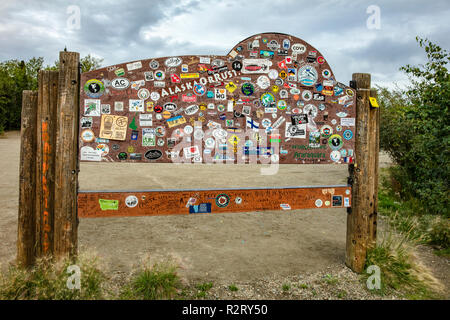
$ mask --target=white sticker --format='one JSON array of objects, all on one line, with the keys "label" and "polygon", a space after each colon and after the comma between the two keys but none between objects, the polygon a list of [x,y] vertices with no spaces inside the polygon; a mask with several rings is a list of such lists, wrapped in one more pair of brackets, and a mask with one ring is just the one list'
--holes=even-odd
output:
[{"label": "white sticker", "polygon": [[127,64],[126,67],[127,65],[127,70],[130,71],[142,68],[142,64],[141,61],[137,61],[137,62]]},{"label": "white sticker", "polygon": [[323,203],[321,199],[317,199],[315,202],[316,207],[320,207],[324,204]]},{"label": "white sticker", "polygon": [[101,161],[101,152],[93,149],[94,148],[87,146],[85,146],[80,149],[81,160],[86,161]]},{"label": "white sticker", "polygon": [[138,205],[138,201],[139,202],[137,197],[133,195],[128,196],[125,200],[125,203],[127,207],[132,208],[136,207]]},{"label": "white sticker", "polygon": [[141,127],[148,126],[152,126],[153,124],[152,118],[152,114],[140,114],[139,117],[139,122]]},{"label": "white sticker", "polygon": [[355,126],[355,118],[341,118],[341,126]]},{"label": "white sticker", "polygon": [[289,204],[285,203],[286,204],[280,204],[280,207],[284,210],[291,210],[291,206]]}]

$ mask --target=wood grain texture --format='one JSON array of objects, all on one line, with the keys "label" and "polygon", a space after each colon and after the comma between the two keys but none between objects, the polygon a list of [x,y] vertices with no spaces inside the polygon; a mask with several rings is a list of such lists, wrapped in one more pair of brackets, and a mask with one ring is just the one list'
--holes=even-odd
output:
[{"label": "wood grain texture", "polygon": [[172,191],[164,190],[155,191],[117,192],[79,192],[78,197],[78,213],[80,218],[120,217],[127,216],[150,216],[184,214],[211,213],[244,212],[271,210],[283,210],[281,204],[288,204],[291,210],[311,208],[339,208],[351,206],[351,187],[324,187],[256,189],[232,189]]},{"label": "wood grain texture", "polygon": [[371,156],[368,149],[370,139],[368,122],[369,124],[370,104],[369,99],[371,78],[370,74],[360,73],[354,73],[351,79],[356,82],[357,88],[356,97],[356,133],[355,148],[356,160],[352,174],[353,183],[352,192],[353,205],[347,217],[346,257],[346,265],[354,271],[359,273],[363,271],[366,257],[369,234],[369,228],[370,202],[373,208],[373,194],[370,194],[371,183],[373,184],[373,178],[370,165]]},{"label": "wood grain texture", "polygon": [[73,52],[60,52],[59,87],[57,122],[56,151],[55,176],[55,231],[54,236],[55,238],[54,253],[57,258],[74,255],[77,253],[77,231],[78,227],[77,210],[78,173],[79,169],[78,159],[77,155],[78,151],[78,140],[74,137],[78,137],[78,115],[80,79],[80,74],[79,53]]},{"label": "wood grain texture", "polygon": [[52,255],[53,251],[53,239],[54,207],[55,159],[55,144],[56,134],[55,134],[57,110],[58,80],[58,71],[42,70],[39,73],[38,109],[37,116],[37,138],[36,161],[36,215],[37,253],[38,256],[47,255]]},{"label": "wood grain texture", "polygon": [[[370,210],[369,219],[369,241],[368,246],[373,248],[376,244],[377,232],[378,197],[379,169],[379,120],[380,108],[372,108],[371,106],[369,117],[369,138],[370,136],[369,145],[369,154],[370,158],[369,163],[370,172],[369,176],[373,177],[370,182],[371,184],[370,195],[372,199],[369,209]],[[377,97],[377,92],[375,88],[370,91],[370,97]]]},{"label": "wood grain texture", "polygon": [[35,188],[36,182],[35,158],[36,150],[37,115],[38,101],[38,93],[34,91],[23,91],[22,100],[21,123],[21,138],[19,182],[19,200],[18,223],[17,254],[17,265],[24,267],[29,267],[35,262],[36,248],[35,249],[36,233],[35,223],[36,219],[36,206],[35,202],[36,196]]}]

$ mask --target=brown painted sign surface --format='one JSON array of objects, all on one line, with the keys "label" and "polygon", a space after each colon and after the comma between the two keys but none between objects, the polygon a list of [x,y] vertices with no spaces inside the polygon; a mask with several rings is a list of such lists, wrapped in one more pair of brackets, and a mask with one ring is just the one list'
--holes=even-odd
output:
[{"label": "brown painted sign surface", "polygon": [[[355,91],[337,81],[328,63],[321,53],[309,44],[300,39],[289,35],[276,33],[264,33],[247,38],[238,44],[225,56],[204,55],[155,58],[114,65],[85,73],[81,77],[80,126],[80,161],[175,162],[278,163],[350,163],[354,161]],[[118,127],[116,117],[125,118]]]},{"label": "brown painted sign surface", "polygon": [[312,208],[339,208],[351,206],[351,187],[335,186],[328,187],[286,188],[260,189],[229,189],[215,190],[151,191],[129,192],[79,192],[78,197],[78,216],[82,218],[97,217],[140,216],[147,216],[181,214],[217,213],[232,212],[244,212],[266,210],[288,210]]}]

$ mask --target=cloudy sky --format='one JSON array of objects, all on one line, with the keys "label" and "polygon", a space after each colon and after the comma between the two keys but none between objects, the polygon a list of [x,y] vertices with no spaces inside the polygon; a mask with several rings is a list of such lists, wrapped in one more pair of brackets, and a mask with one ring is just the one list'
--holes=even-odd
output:
[{"label": "cloudy sky", "polygon": [[[401,86],[408,82],[404,74],[398,70],[401,65],[425,63],[425,52],[417,46],[415,36],[426,37],[445,49],[450,50],[450,0],[421,1],[407,0],[376,1],[334,0],[327,1],[279,0],[238,1],[232,0],[150,0],[146,1],[80,0],[1,0],[0,5],[0,60],[17,59],[28,59],[34,56],[43,56],[47,65],[53,63],[58,58],[58,52],[66,46],[69,51],[78,51],[82,56],[90,54],[104,59],[103,66],[146,58],[176,55],[199,54],[210,54],[225,55],[235,44],[252,35],[263,32],[278,32],[291,34],[308,42],[321,52],[330,64],[339,82],[348,83],[353,72],[371,72],[373,83],[388,86],[396,84]],[[379,27],[375,17],[379,7]]]}]

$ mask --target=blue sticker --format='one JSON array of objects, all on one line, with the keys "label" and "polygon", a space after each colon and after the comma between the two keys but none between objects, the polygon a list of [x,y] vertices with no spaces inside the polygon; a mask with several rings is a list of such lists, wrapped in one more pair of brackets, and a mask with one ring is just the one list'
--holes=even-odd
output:
[{"label": "blue sticker", "polygon": [[353,137],[353,132],[350,130],[345,130],[343,134],[344,139],[349,140]]},{"label": "blue sticker", "polygon": [[189,208],[189,212],[190,214],[199,213],[211,213],[211,203],[202,203],[198,205],[190,205]]}]

